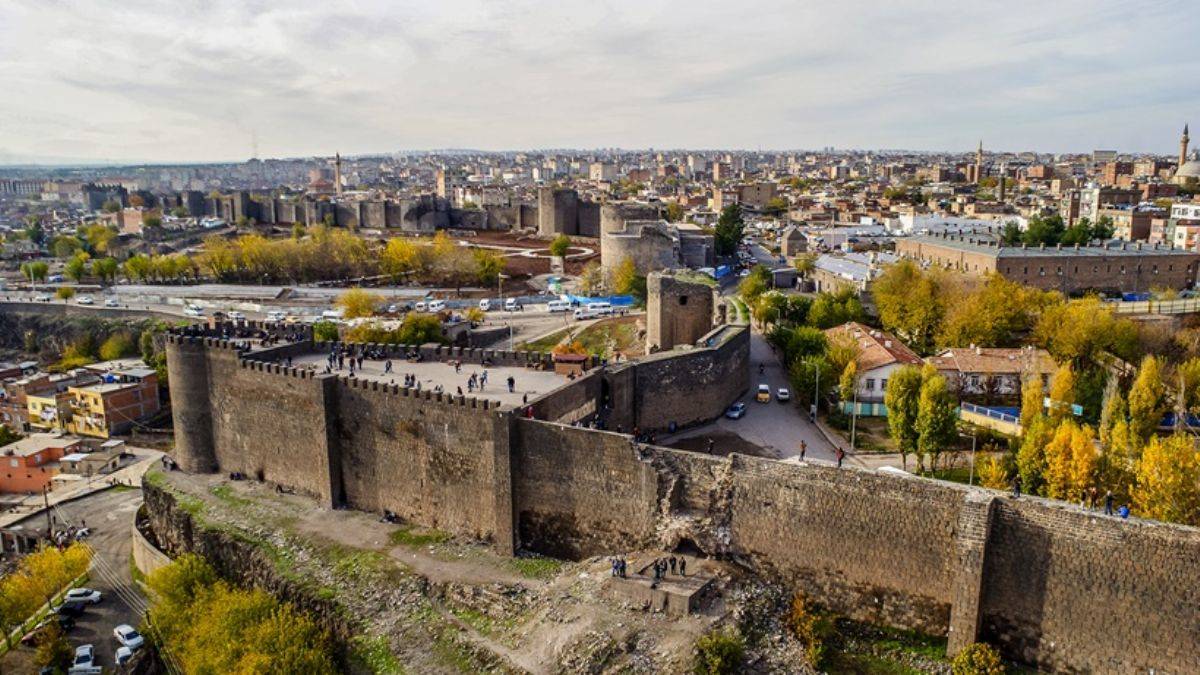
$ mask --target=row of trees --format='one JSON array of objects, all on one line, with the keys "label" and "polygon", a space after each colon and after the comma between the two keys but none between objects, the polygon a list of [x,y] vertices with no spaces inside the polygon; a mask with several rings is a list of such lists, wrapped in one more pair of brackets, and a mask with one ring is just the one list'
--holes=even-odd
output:
[{"label": "row of trees", "polygon": [[[923,367],[906,366],[895,371],[888,380],[885,392],[885,401],[889,434],[896,443],[902,458],[902,464],[907,470],[907,457],[915,454],[919,473],[926,469],[926,458],[929,470],[936,469],[941,453],[955,443],[957,435],[957,400],[950,390],[945,379],[932,365],[927,364]],[[843,390],[854,386],[854,372],[852,364],[843,375]]]},{"label": "row of trees", "polygon": [[1027,228],[1023,231],[1013,222],[1006,223],[1001,232],[1001,241],[1007,245],[1054,246],[1060,244],[1066,246],[1085,245],[1094,240],[1104,241],[1112,238],[1114,229],[1111,218],[1103,216],[1094,224],[1086,217],[1081,218],[1068,228],[1059,214],[1049,216],[1035,215],[1031,217]]},{"label": "row of trees", "polygon": [[332,639],[311,617],[261,589],[246,590],[235,587],[220,579],[210,565],[198,556],[187,554],[151,574],[147,581],[156,599],[149,613],[149,621],[171,657],[185,672],[206,673],[319,673],[336,672]]},{"label": "row of trees", "polygon": [[0,579],[0,627],[4,630],[7,640],[10,633],[30,618],[45,604],[49,602],[72,581],[87,571],[91,557],[89,549],[84,545],[77,543],[63,549],[46,546],[22,559],[18,569]]}]

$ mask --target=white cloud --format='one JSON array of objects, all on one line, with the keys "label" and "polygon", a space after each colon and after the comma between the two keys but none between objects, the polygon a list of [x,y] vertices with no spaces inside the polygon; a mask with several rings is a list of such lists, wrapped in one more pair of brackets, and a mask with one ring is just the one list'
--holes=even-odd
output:
[{"label": "white cloud", "polygon": [[0,0],[0,116],[0,151],[15,155],[178,161],[245,159],[254,133],[263,156],[374,152],[429,147],[815,147],[970,148],[981,136],[990,148],[1084,151],[1095,147],[1172,152],[1183,121],[1200,121],[1200,53],[1193,47],[1200,20],[1189,2],[922,2],[756,3],[635,1],[485,2],[174,2]]}]

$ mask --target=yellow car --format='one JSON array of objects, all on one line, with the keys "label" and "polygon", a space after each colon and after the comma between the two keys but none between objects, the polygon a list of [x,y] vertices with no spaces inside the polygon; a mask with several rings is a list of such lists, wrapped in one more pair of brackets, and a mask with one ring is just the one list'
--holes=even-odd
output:
[{"label": "yellow car", "polygon": [[760,384],[757,389],[756,400],[761,403],[769,403],[772,398],[770,387],[766,384]]}]

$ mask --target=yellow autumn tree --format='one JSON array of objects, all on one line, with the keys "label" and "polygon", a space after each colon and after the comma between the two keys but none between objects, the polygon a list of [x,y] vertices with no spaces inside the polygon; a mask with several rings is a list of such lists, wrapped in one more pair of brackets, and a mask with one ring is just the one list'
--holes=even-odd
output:
[{"label": "yellow autumn tree", "polygon": [[1064,420],[1057,428],[1049,443],[1045,447],[1044,493],[1047,497],[1072,501],[1080,498],[1083,491],[1093,485],[1097,464],[1097,452],[1093,430],[1088,426],[1079,426],[1071,420]]},{"label": "yellow autumn tree", "polygon": [[1007,488],[1009,484],[1008,474],[1005,468],[1003,460],[1000,456],[994,454],[986,457],[979,463],[978,472],[980,484],[985,487],[998,490],[1003,490]]},{"label": "yellow autumn tree", "polygon": [[1049,396],[1051,400],[1049,413],[1050,419],[1056,422],[1071,416],[1071,406],[1074,402],[1076,379],[1072,368],[1069,362],[1059,367],[1052,380]]},{"label": "yellow autumn tree", "polygon": [[76,543],[62,550],[47,546],[25,557],[16,571],[0,580],[0,620],[6,633],[12,628],[19,625],[31,616],[44,604],[62,590],[72,581],[87,571],[91,557],[89,549],[82,544]]},{"label": "yellow autumn tree", "polygon": [[348,290],[338,297],[335,304],[342,309],[344,318],[360,318],[373,316],[376,309],[383,301],[382,296],[356,287]]},{"label": "yellow autumn tree", "polygon": [[1166,438],[1153,437],[1143,449],[1141,457],[1136,466],[1136,482],[1132,491],[1132,499],[1137,513],[1144,517],[1190,525],[1200,525],[1200,454],[1192,437],[1185,434],[1176,434]]},{"label": "yellow autumn tree", "polygon": [[1043,388],[1041,376],[1034,374],[1024,376],[1022,383],[1021,394],[1020,423],[1023,430],[1027,430],[1032,426],[1036,419],[1042,416],[1043,402]]},{"label": "yellow autumn tree", "polygon": [[429,247],[423,246],[404,238],[394,238],[389,241],[380,255],[380,266],[382,272],[395,278],[408,274],[424,271],[427,266]]}]

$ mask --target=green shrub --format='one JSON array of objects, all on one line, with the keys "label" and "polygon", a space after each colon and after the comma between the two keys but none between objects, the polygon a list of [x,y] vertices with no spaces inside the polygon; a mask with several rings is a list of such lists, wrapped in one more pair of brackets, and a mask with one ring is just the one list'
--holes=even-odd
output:
[{"label": "green shrub", "polygon": [[693,670],[697,675],[724,675],[739,672],[745,649],[743,637],[731,631],[714,631],[698,639],[696,643]]},{"label": "green shrub", "polygon": [[314,340],[319,341],[338,341],[339,335],[337,324],[327,321],[318,321],[313,326],[313,332]]},{"label": "green shrub", "polygon": [[985,643],[973,643],[961,651],[953,658],[951,666],[953,675],[1004,675],[1007,671],[997,650],[993,647]]},{"label": "green shrub", "polygon": [[560,235],[554,239],[549,246],[549,251],[552,256],[562,257],[566,254],[572,243],[569,237],[565,235]]}]

